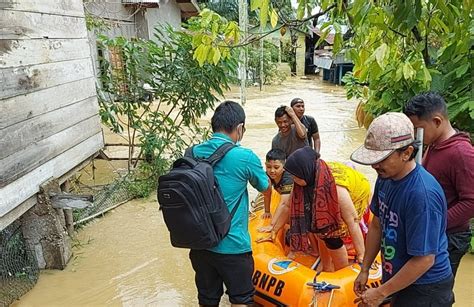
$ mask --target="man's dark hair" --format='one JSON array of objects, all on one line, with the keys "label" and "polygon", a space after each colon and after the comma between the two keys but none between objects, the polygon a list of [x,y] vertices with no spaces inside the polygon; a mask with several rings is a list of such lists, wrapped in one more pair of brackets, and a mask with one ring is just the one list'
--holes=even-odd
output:
[{"label": "man's dark hair", "polygon": [[396,151],[400,153],[403,152],[408,149],[409,146],[412,146],[414,149],[410,157],[409,156],[409,161],[413,160],[416,156],[417,153],[420,148],[420,142],[418,141],[414,141],[413,143],[405,146],[401,148],[396,149]]},{"label": "man's dark hair", "polygon": [[291,100],[290,105],[292,108],[295,104],[300,103],[304,103],[304,101],[300,98],[295,98]]},{"label": "man's dark hair", "polygon": [[241,123],[245,124],[245,113],[242,107],[237,103],[233,101],[224,101],[217,107],[211,120],[211,125],[213,132],[218,132],[222,131],[230,133]]},{"label": "man's dark hair", "polygon": [[277,108],[275,112],[275,118],[278,118],[289,114],[286,111],[286,106],[281,106]]},{"label": "man's dark hair", "polygon": [[286,159],[286,155],[285,152],[280,149],[271,149],[266,155],[266,161],[277,160],[282,162],[283,163],[284,163]]},{"label": "man's dark hair", "polygon": [[411,98],[403,108],[403,112],[408,116],[417,116],[419,119],[424,120],[431,118],[434,114],[438,112],[447,118],[448,116],[446,103],[444,99],[440,94],[435,92],[431,91],[419,94]]}]

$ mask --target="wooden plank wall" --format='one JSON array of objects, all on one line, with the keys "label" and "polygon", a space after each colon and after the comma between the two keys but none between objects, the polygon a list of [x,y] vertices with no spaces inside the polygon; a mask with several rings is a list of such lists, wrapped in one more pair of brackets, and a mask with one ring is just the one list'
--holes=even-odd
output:
[{"label": "wooden plank wall", "polygon": [[59,178],[96,153],[104,145],[100,123],[90,49],[85,22],[83,4],[83,0],[2,0],[0,4],[0,231],[34,204],[34,196],[38,191],[38,186],[52,177]]}]

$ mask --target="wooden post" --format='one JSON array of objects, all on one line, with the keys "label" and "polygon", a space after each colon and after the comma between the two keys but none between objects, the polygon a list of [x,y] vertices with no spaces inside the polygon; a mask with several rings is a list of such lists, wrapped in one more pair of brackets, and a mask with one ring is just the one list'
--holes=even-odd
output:
[{"label": "wooden post", "polygon": [[[75,234],[74,231],[74,223],[72,209],[68,208],[64,208],[66,209],[63,209],[65,221],[65,225],[69,236],[73,238]],[[67,180],[61,185],[61,190],[67,193],[69,193],[71,188],[70,186],[70,182],[71,181]]]}]

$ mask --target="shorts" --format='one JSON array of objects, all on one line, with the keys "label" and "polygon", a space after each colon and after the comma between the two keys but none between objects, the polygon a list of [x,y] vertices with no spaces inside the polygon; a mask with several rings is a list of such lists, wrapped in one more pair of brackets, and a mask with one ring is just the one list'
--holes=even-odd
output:
[{"label": "shorts", "polygon": [[454,299],[454,295],[452,290],[454,282],[452,274],[450,277],[437,283],[417,285],[418,284],[413,284],[404,289],[401,290],[393,295],[391,301],[391,307],[404,307],[408,306],[413,307],[445,307],[452,306]]},{"label": "shorts", "polygon": [[254,296],[255,290],[252,281],[252,276],[254,269],[254,262],[251,252],[240,254],[222,254],[216,253],[206,250],[191,250],[189,255],[195,274],[195,281],[198,291],[198,300],[200,305],[215,306],[219,305],[221,297],[224,293],[223,288],[224,283],[231,304],[237,304],[252,305],[254,301]]}]

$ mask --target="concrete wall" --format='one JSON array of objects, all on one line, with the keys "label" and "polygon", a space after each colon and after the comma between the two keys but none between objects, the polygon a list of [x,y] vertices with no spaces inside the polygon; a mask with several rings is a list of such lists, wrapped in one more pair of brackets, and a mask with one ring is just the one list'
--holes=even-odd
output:
[{"label": "concrete wall", "polygon": [[160,2],[159,8],[149,8],[146,10],[145,17],[148,27],[149,39],[154,39],[153,32],[154,34],[154,27],[160,24],[164,25],[167,24],[171,25],[175,29],[181,29],[181,12],[179,7],[175,0],[165,0]]},{"label": "concrete wall", "polygon": [[305,34],[301,33],[298,33],[297,47],[296,52],[296,75],[299,76],[304,76],[305,74],[305,60],[306,56],[305,47]]},{"label": "concrete wall", "polygon": [[[104,35],[111,38],[122,36],[129,38],[137,37],[137,31],[136,16],[142,14],[141,10],[136,12],[136,8],[132,6],[126,6],[122,4],[120,0],[94,0],[96,1],[84,2],[84,12],[92,16],[98,16],[110,24],[111,28],[103,32]],[[100,66],[98,61],[97,38],[96,34],[92,31],[88,31],[88,35],[91,55],[94,63],[94,73],[96,76]],[[149,37],[142,37],[147,39]]]}]

